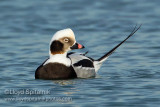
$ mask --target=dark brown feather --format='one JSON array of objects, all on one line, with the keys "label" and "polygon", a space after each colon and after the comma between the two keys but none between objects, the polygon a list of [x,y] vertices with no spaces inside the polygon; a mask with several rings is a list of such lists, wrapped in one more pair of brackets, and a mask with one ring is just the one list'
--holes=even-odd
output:
[{"label": "dark brown feather", "polygon": [[49,80],[58,79],[65,79],[76,78],[77,76],[74,70],[71,66],[69,67],[66,66],[62,64],[56,63],[49,63],[43,66],[44,65],[42,65],[38,67],[35,73],[35,78],[38,79],[45,79]]}]

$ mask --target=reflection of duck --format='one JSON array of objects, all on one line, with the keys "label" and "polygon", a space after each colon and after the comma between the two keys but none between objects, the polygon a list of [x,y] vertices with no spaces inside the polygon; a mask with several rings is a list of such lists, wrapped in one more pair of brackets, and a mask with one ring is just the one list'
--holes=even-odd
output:
[{"label": "reflection of duck", "polygon": [[92,58],[85,56],[87,54],[72,53],[74,52],[70,53],[67,54],[68,51],[74,49],[81,49],[85,47],[80,44],[76,43],[75,36],[72,30],[70,29],[66,29],[58,31],[52,38],[50,44],[50,48],[49,52],[50,58],[46,60],[43,64],[38,67],[35,73],[35,78],[38,79],[66,79],[79,77],[80,78],[84,78],[95,77],[96,75],[96,73],[99,69],[104,61],[123,43],[137,31],[140,27],[140,25],[137,29],[136,26],[134,29],[128,37],[111,50],[103,56],[97,60],[92,59]]},{"label": "reflection of duck", "polygon": [[[71,95],[78,92],[79,91],[74,84],[76,84],[76,81],[73,80],[53,80],[53,83],[58,85],[57,85],[62,87],[65,86],[65,88],[63,88],[63,91],[60,91],[60,94],[62,92],[63,94],[65,94],[65,95]],[[53,92],[55,89],[53,89]],[[80,82],[79,80],[78,82]],[[67,88],[67,90],[65,88]],[[70,89],[68,90],[68,88]],[[68,86],[69,86],[69,87]]]},{"label": "reflection of duck", "polygon": [[76,81],[68,80],[54,80],[52,81],[56,84],[63,85],[68,85],[76,83],[74,82]]}]

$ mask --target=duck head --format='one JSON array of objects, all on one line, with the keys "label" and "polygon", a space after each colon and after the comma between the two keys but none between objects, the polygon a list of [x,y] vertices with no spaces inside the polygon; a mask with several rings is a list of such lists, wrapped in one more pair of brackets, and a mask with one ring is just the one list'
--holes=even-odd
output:
[{"label": "duck head", "polygon": [[76,42],[75,36],[73,31],[72,30],[68,28],[68,29],[61,30],[56,32],[53,36],[50,43],[50,47],[48,48],[50,48],[49,52],[50,56],[57,54],[62,54],[66,53],[71,50],[76,49],[80,49],[84,48],[84,46]]}]

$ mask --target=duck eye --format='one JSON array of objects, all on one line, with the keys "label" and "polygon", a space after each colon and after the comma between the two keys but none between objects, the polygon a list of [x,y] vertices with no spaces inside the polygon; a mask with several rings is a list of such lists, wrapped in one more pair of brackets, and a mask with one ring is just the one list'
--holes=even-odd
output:
[{"label": "duck eye", "polygon": [[70,39],[66,38],[65,37],[64,42],[69,42],[69,40]]}]

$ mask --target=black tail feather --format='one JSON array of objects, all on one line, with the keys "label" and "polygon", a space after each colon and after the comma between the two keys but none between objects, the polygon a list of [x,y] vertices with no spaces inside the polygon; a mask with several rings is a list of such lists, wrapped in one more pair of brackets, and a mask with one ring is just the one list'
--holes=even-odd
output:
[{"label": "black tail feather", "polygon": [[[130,35],[124,40],[112,49],[107,53],[105,55],[98,59],[98,61],[100,61],[111,55],[121,44],[123,44],[128,38],[130,38],[136,31],[138,31],[138,29],[141,27],[142,24],[137,28],[137,25],[134,27],[133,31],[130,33]],[[137,29],[136,28],[137,28]]]}]

